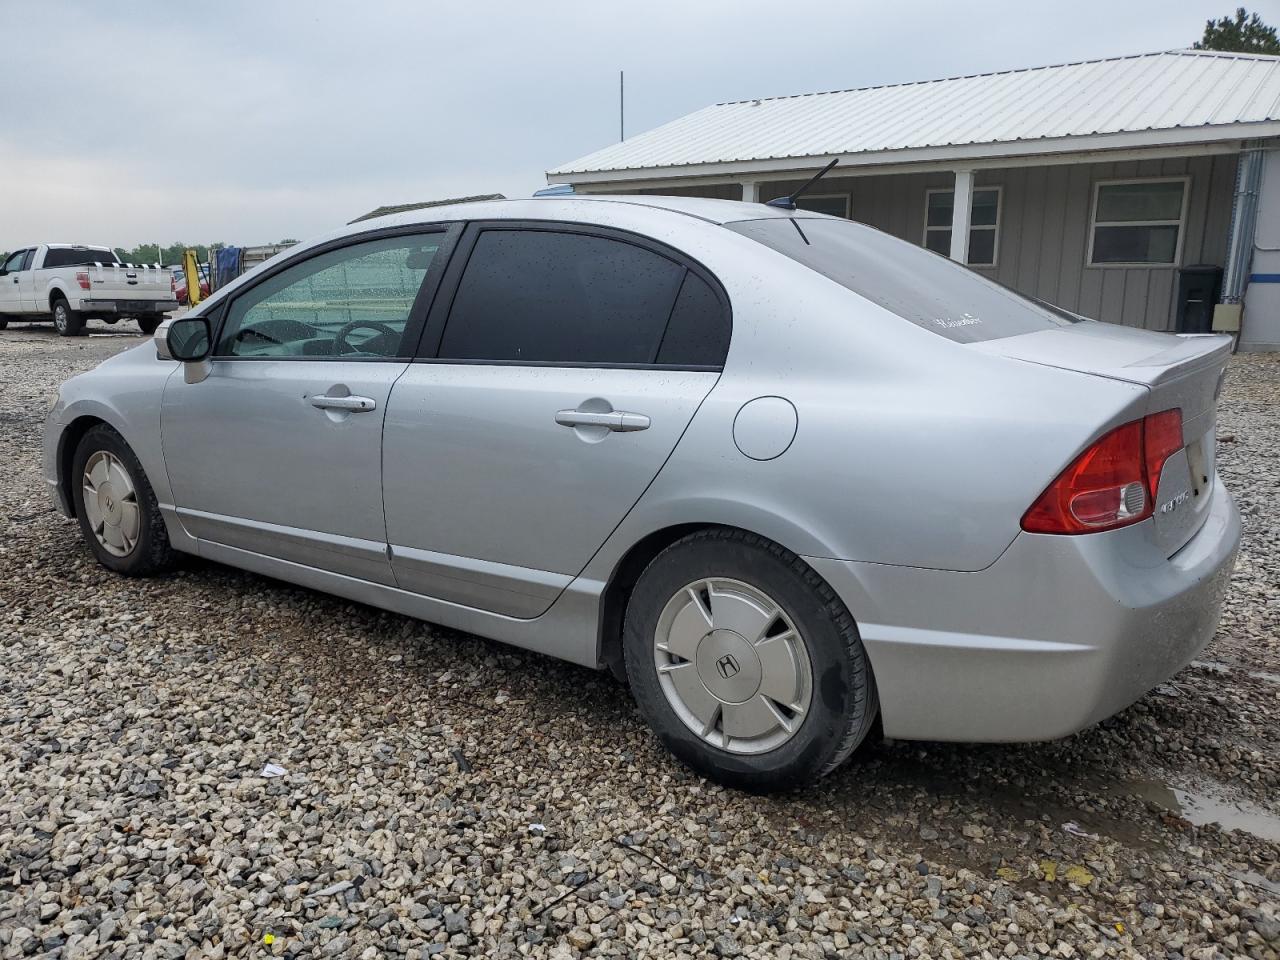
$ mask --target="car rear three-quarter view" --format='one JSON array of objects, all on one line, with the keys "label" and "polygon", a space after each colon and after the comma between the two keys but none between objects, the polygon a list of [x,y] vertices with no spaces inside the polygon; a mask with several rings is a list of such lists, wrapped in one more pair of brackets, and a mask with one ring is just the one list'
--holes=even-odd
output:
[{"label": "car rear three-quarter view", "polygon": [[675,755],[715,780],[762,791],[807,781],[837,768],[879,720],[889,738],[1006,741],[1060,738],[1117,712],[1187,663],[1212,638],[1239,539],[1239,515],[1214,470],[1216,402],[1229,352],[1227,338],[1173,336],[1090,322],[1020,296],[932,253],[846,220],[768,206],[709,200],[611,197],[469,203],[371,221],[293,249],[156,332],[156,346],[131,351],[65,384],[46,431],[46,474],[54,494],[103,563],[126,574],[164,570],[176,550],[200,555],[625,676],[643,715]]}]

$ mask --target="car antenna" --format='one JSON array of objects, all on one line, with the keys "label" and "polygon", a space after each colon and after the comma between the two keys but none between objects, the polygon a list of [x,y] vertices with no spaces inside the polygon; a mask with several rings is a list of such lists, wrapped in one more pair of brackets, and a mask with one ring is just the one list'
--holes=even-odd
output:
[{"label": "car antenna", "polygon": [[796,210],[796,199],[812,186],[838,163],[838,158],[832,160],[809,180],[788,196],[777,198],[767,201],[766,205],[789,210]]}]

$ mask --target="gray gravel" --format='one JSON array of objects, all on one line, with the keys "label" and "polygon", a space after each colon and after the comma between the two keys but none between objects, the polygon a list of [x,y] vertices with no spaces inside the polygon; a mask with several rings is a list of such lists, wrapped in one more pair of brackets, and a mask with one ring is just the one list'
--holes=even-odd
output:
[{"label": "gray gravel", "polygon": [[[1236,357],[1221,413],[1221,470],[1245,510],[1246,540],[1220,633],[1202,660],[1116,718],[1063,742],[1022,747],[870,743],[837,775],[798,795],[768,799],[736,794],[699,780],[671,761],[648,733],[622,687],[606,676],[197,560],[164,580],[118,579],[91,562],[74,526],[51,512],[39,480],[39,425],[56,382],[137,341],[134,337],[58,340],[45,328],[16,326],[0,333],[0,843],[0,957],[436,956],[1007,957],[1280,957],[1280,506],[1280,357]],[[1201,822],[1222,815],[1252,832]],[[283,776],[261,776],[268,762],[284,768]]]}]

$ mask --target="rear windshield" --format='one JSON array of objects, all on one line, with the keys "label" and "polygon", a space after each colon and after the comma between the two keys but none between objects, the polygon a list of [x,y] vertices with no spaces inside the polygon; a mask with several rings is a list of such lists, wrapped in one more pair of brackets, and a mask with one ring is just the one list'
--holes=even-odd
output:
[{"label": "rear windshield", "polygon": [[47,251],[43,265],[46,268],[89,265],[95,263],[114,264],[119,262],[115,253],[109,250],[90,248],[52,248]]},{"label": "rear windshield", "polygon": [[859,223],[834,219],[776,218],[725,223],[726,227],[786,255],[910,322],[957,342],[984,341],[1068,325],[1077,319],[1063,311],[1051,310],[944,257]]}]

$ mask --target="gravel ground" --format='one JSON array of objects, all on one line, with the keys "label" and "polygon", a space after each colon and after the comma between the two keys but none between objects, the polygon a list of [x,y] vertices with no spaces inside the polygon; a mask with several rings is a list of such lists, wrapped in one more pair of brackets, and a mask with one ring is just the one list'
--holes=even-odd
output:
[{"label": "gravel ground", "polygon": [[[654,742],[622,688],[607,676],[193,559],[178,575],[143,582],[114,577],[91,561],[74,525],[50,511],[39,477],[39,426],[55,383],[138,341],[128,335],[59,341],[47,328],[15,326],[0,334],[0,904],[0,957],[443,956],[1075,957],[1280,957],[1280,507],[1280,356],[1236,357],[1222,406],[1220,468],[1245,512],[1245,542],[1220,632],[1201,660],[1121,715],[1063,742],[1024,746],[870,743],[839,773],[802,794],[766,799],[726,791],[686,773]],[[286,771],[273,779],[260,775],[269,762]]]}]

